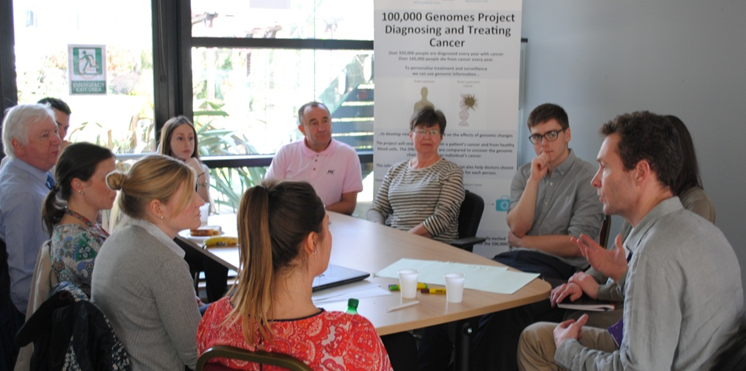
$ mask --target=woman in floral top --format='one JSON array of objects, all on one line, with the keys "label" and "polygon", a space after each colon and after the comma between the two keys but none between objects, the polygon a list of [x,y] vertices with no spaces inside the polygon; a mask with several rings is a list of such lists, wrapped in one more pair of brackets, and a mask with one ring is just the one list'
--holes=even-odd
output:
[{"label": "woman in floral top", "polygon": [[[311,298],[313,278],[326,270],[330,259],[332,239],[324,206],[312,187],[307,182],[280,182],[267,181],[246,191],[241,200],[238,215],[238,229],[241,265],[238,284],[230,295],[210,305],[199,326],[197,337],[200,354],[214,345],[228,345],[245,349],[287,354],[301,360],[315,370],[392,370],[388,355],[372,324],[362,316],[336,312],[328,312],[315,306]],[[279,370],[279,368],[230,359],[217,358],[216,361],[235,369],[254,370]]]},{"label": "woman in floral top", "polygon": [[115,170],[114,154],[108,149],[88,143],[74,143],[65,148],[59,158],[55,171],[57,183],[52,189],[44,202],[42,214],[44,223],[51,236],[51,250],[52,270],[59,282],[68,281],[79,287],[90,297],[92,273],[95,259],[102,244],[109,235],[96,221],[100,211],[111,208],[117,193],[108,188],[105,181],[106,175]]}]

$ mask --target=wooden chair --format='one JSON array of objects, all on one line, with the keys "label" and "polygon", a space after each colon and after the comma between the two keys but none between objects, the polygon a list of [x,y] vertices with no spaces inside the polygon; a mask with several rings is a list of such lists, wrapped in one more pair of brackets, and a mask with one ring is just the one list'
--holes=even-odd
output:
[{"label": "wooden chair", "polygon": [[209,360],[216,357],[236,359],[266,365],[271,365],[285,368],[291,371],[313,371],[310,367],[301,361],[289,355],[262,351],[251,351],[229,346],[214,346],[205,351],[199,358],[196,367],[196,371],[228,371],[233,369],[224,365],[215,363],[208,363]]}]

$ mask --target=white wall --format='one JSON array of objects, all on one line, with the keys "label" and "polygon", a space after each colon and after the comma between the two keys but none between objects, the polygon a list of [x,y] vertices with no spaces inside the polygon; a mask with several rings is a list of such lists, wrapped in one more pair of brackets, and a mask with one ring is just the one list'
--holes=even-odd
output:
[{"label": "white wall", "polygon": [[[746,210],[746,171],[740,165],[746,164],[746,29],[746,1],[732,0],[697,1],[693,0],[627,0],[623,1],[541,0],[524,0],[522,37],[528,38],[525,117],[536,105],[547,102],[559,103],[567,110],[573,135],[570,145],[582,159],[593,162],[601,143],[599,126],[619,114],[639,110],[676,115],[688,126],[694,140],[705,189],[715,203],[717,215],[716,225],[724,232],[739,257],[746,288],[746,220],[742,216]],[[534,154],[531,146],[524,145],[519,156],[519,163],[530,161]],[[612,227],[615,232],[622,221],[616,216]],[[528,135],[523,124],[521,137]]]}]

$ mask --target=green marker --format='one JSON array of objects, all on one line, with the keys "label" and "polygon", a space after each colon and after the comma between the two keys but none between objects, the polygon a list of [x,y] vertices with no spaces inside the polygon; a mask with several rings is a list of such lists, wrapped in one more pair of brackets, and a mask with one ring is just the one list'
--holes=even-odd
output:
[{"label": "green marker", "polygon": [[[388,286],[388,289],[391,291],[400,291],[400,288],[398,284],[392,284]],[[426,289],[428,288],[428,285],[425,283],[418,283],[417,286],[417,290]]]}]

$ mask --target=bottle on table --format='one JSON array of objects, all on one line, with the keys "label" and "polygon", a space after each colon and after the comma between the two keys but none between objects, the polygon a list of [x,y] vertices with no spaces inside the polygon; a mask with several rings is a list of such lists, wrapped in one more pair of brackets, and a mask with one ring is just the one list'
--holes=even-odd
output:
[{"label": "bottle on table", "polygon": [[352,314],[358,314],[357,309],[359,304],[359,300],[354,298],[350,298],[349,300],[348,298],[348,308],[345,313]]}]

